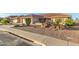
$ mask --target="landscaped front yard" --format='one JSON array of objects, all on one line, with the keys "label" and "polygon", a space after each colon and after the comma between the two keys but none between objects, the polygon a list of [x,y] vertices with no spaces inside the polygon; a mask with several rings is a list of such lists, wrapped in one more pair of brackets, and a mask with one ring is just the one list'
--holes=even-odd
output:
[{"label": "landscaped front yard", "polygon": [[42,28],[30,26],[26,26],[24,27],[14,27],[14,28],[26,31],[30,31],[31,32],[40,34],[48,36],[53,37],[60,39],[67,40],[79,43],[79,30],[78,32],[79,26],[75,26],[71,29],[70,30],[66,29],[62,30],[56,30],[52,27],[48,28]]}]

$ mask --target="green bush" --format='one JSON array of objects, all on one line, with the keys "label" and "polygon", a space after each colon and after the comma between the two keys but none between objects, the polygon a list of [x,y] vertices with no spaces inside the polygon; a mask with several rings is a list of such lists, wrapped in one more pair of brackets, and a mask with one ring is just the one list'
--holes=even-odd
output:
[{"label": "green bush", "polygon": [[30,18],[26,18],[25,21],[28,27],[30,25],[31,21],[31,19]]},{"label": "green bush", "polygon": [[7,19],[2,19],[0,22],[2,24],[6,25],[10,23],[11,22]]},{"label": "green bush", "polygon": [[75,25],[75,23],[72,19],[68,19],[65,21],[65,25],[70,28]]}]

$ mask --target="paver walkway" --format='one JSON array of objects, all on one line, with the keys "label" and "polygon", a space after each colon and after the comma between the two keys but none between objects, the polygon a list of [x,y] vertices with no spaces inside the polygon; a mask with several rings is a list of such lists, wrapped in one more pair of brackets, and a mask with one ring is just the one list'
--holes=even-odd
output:
[{"label": "paver walkway", "polygon": [[9,28],[5,27],[0,27],[0,29],[6,31],[10,32],[19,36],[27,39],[31,41],[33,41],[33,43],[36,43],[40,45],[54,46],[61,46],[74,45],[79,45],[79,44],[76,43],[63,40],[54,38],[51,37],[38,34],[29,32],[28,31],[24,31],[17,29],[11,28],[7,27]]}]

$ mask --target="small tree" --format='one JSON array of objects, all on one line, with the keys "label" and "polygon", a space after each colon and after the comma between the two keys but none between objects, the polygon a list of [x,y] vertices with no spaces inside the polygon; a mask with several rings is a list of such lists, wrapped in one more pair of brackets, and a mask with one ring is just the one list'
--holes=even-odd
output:
[{"label": "small tree", "polygon": [[2,19],[0,22],[5,25],[9,24],[11,22],[7,19]]},{"label": "small tree", "polygon": [[1,22],[2,18],[0,18],[0,24],[3,24]]},{"label": "small tree", "polygon": [[60,23],[62,22],[61,19],[56,19],[54,23],[53,21],[54,28],[57,28],[57,26],[60,30]]},{"label": "small tree", "polygon": [[75,25],[75,22],[72,20],[74,19],[67,19],[66,21],[65,19],[65,25],[69,28],[73,28],[71,27]]},{"label": "small tree", "polygon": [[4,18],[0,18],[0,22],[2,19]]},{"label": "small tree", "polygon": [[30,18],[26,18],[25,21],[28,27],[30,25],[31,21],[31,19]]}]

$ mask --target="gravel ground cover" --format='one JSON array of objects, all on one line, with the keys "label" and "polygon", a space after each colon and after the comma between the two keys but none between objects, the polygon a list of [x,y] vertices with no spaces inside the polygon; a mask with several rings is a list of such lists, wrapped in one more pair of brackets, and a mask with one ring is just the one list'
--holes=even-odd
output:
[{"label": "gravel ground cover", "polygon": [[16,29],[25,30],[23,31],[28,31],[39,34],[53,37],[60,39],[65,40],[71,41],[79,43],[79,26],[75,26],[71,29],[67,30],[69,29],[59,30],[55,30],[53,27],[49,28],[38,28],[27,26],[25,27],[15,27]]}]

